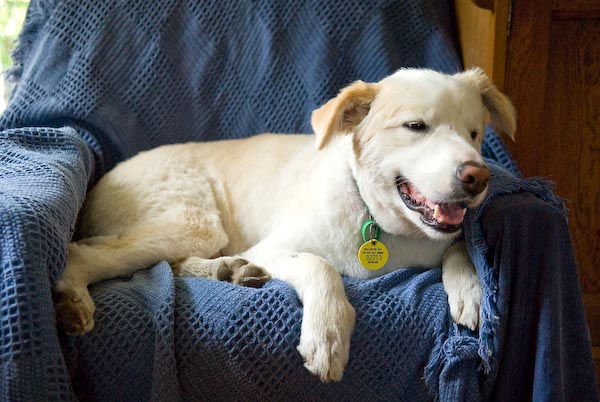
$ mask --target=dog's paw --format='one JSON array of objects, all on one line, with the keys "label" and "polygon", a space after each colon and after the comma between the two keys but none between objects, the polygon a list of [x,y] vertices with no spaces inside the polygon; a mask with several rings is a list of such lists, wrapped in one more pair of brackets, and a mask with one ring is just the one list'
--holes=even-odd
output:
[{"label": "dog's paw", "polygon": [[300,340],[297,350],[303,358],[305,368],[320,378],[322,382],[341,381],[349,356],[350,341],[355,321],[355,310],[346,299],[325,306],[325,301],[318,307],[313,309],[305,307]]},{"label": "dog's paw", "polygon": [[231,266],[232,271],[231,280],[232,283],[248,287],[259,288],[271,279],[270,274],[264,269],[251,263],[251,262],[241,258],[237,258],[232,261]]},{"label": "dog's paw", "polygon": [[480,320],[480,308],[482,297],[482,285],[468,254],[464,241],[459,241],[448,248],[444,255],[442,263],[442,280],[447,294],[451,317],[457,323],[465,326],[472,330],[476,330]]},{"label": "dog's paw", "polygon": [[476,330],[479,324],[480,314],[480,309],[482,297],[482,287],[478,277],[474,275],[458,283],[454,286],[446,288],[448,296],[451,318],[457,323],[465,326],[472,330]]},{"label": "dog's paw", "polygon": [[57,323],[67,334],[79,336],[84,334],[92,330],[94,326],[94,320],[93,318],[95,306],[87,288],[88,287],[71,285],[64,281],[59,280],[53,290],[53,297],[55,308]]},{"label": "dog's paw", "polygon": [[242,258],[232,257],[230,258],[223,258],[215,274],[217,280],[226,281],[235,284],[248,287],[259,288],[271,279],[271,277],[265,269],[261,268]]},{"label": "dog's paw", "polygon": [[225,256],[213,259],[205,259],[197,257],[191,257],[173,264],[173,271],[176,276],[186,276],[210,278],[235,284],[248,287],[260,288],[272,278],[266,270],[253,264],[247,260],[239,257]]}]

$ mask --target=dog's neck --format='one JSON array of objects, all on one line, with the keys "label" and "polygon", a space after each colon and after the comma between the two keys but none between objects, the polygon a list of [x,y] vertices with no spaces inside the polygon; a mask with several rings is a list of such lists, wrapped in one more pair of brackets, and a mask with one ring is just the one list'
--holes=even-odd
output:
[{"label": "dog's neck", "polygon": [[376,226],[377,227],[378,227],[377,222],[373,215],[371,213],[367,204],[361,194],[360,189],[353,172],[352,176],[352,180],[357,193],[361,200],[364,205],[364,213],[365,217],[364,220],[373,220]]},{"label": "dog's neck", "polygon": [[[369,185],[363,176],[359,175],[360,167],[360,153],[356,138],[352,136],[351,143],[351,149],[349,153],[349,164],[351,173],[352,187],[355,191],[357,196],[362,204],[361,210],[362,214],[362,222],[371,219],[377,222],[376,218],[372,213],[370,203],[365,198],[361,189]],[[372,206],[376,208],[376,205]]]},{"label": "dog's neck", "polygon": [[[368,219],[367,215],[370,213],[377,224],[382,231],[395,236],[406,236],[410,234],[414,234],[420,236],[420,232],[416,228],[409,220],[405,218],[401,211],[382,204],[376,194],[368,191],[369,188],[378,187],[386,187],[380,183],[385,178],[379,177],[370,177],[365,174],[365,168],[361,166],[361,157],[359,148],[355,146],[355,139],[350,144],[349,163],[352,174],[352,186],[360,200],[362,204],[363,217],[361,218],[363,222]],[[379,186],[373,186],[373,182],[380,180]],[[395,192],[395,189],[390,190]]]},{"label": "dog's neck", "polygon": [[347,221],[359,222],[364,220],[367,215],[367,204],[361,195],[355,174],[355,169],[353,162],[352,140],[349,135],[332,138],[325,148],[319,151],[319,161],[316,165],[319,173],[311,176],[320,178],[314,183],[313,192],[320,200],[314,200],[322,205],[336,206],[331,208],[327,211],[327,217],[337,217],[333,220],[343,219]]}]

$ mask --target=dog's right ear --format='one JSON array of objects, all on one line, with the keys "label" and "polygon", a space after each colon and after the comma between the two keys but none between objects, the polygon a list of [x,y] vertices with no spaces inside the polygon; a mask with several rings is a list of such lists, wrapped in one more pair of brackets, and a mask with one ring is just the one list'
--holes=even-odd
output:
[{"label": "dog's right ear", "polygon": [[481,94],[483,103],[490,113],[492,127],[496,130],[505,133],[514,140],[517,122],[515,109],[512,103],[507,96],[500,92],[495,85],[494,86],[482,68],[475,67],[465,71],[454,75],[455,78],[466,82],[476,88]]},{"label": "dog's right ear", "polygon": [[341,91],[338,95],[316,110],[312,114],[312,126],[315,133],[317,149],[322,149],[327,143],[333,134],[343,134],[352,132],[369,112],[372,102],[379,91],[378,85],[361,81],[356,81]]}]

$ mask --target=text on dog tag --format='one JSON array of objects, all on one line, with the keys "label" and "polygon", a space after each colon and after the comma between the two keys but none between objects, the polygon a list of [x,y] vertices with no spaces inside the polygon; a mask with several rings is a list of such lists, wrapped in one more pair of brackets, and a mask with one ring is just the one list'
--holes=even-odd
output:
[{"label": "text on dog tag", "polygon": [[359,248],[358,253],[358,258],[361,265],[368,269],[373,270],[377,270],[383,267],[386,263],[388,259],[388,251],[385,245],[381,242],[375,239],[372,239],[367,241]]}]

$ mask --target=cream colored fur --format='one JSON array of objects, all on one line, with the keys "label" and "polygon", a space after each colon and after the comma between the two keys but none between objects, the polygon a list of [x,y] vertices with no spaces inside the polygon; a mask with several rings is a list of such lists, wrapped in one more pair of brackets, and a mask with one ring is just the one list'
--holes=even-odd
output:
[{"label": "cream colored fur", "polygon": [[[305,307],[298,350],[308,369],[324,381],[340,381],[347,361],[355,314],[345,294],[340,274],[360,278],[372,278],[405,266],[434,267],[443,262],[443,278],[453,320],[474,329],[478,326],[481,286],[462,242],[455,242],[459,233],[442,233],[420,222],[420,214],[407,208],[401,199],[395,181],[399,174],[409,179],[427,198],[442,200],[460,198],[472,208],[480,203],[486,192],[472,197],[458,196],[455,184],[456,165],[466,161],[482,162],[480,149],[487,112],[494,125],[512,136],[516,127],[513,107],[478,68],[451,77],[427,70],[404,69],[378,83],[355,82],[313,114],[314,135],[260,135],[248,139],[163,146],[140,154],[114,168],[90,191],[80,218],[80,240],[69,245],[68,265],[54,288],[58,321],[71,334],[84,334],[93,328],[94,305],[87,289],[89,284],[121,275],[126,275],[164,259],[172,264],[178,274],[222,279],[258,287],[271,276],[292,284]],[[358,231],[367,217],[366,206],[383,231],[381,239],[390,251],[390,259],[383,269],[373,272],[362,267],[355,256],[362,241]],[[424,122],[429,129],[418,133],[405,125],[412,122]]]}]

